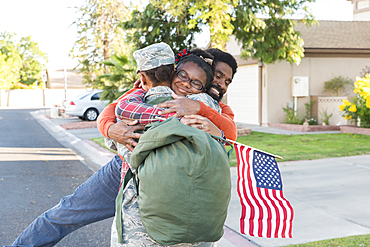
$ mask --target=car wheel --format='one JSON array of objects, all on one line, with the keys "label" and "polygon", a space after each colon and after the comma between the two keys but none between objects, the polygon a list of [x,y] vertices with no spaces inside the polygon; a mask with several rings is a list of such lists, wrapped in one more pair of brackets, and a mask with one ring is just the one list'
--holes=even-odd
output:
[{"label": "car wheel", "polygon": [[89,108],[91,109],[86,110],[86,112],[84,114],[84,118],[89,121],[95,121],[97,119],[98,115],[98,111],[95,109]]}]

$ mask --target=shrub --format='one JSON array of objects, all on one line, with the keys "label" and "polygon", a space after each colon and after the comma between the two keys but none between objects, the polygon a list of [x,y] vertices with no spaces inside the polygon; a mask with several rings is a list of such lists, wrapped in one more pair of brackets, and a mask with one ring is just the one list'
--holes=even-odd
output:
[{"label": "shrub", "polygon": [[309,125],[317,125],[318,124],[316,118],[314,117],[307,119]]},{"label": "shrub", "polygon": [[319,114],[323,117],[320,119],[327,125],[329,125],[329,121],[330,119],[333,115],[333,113],[329,114],[328,115],[327,110],[323,111]]},{"label": "shrub", "polygon": [[291,107],[290,109],[288,103],[285,109],[283,106],[283,110],[285,113],[285,123],[290,124],[303,124],[304,121],[297,112],[297,115]]},{"label": "shrub", "polygon": [[333,94],[336,96],[340,96],[341,92],[346,92],[350,86],[353,82],[353,80],[352,80],[347,77],[340,76],[336,76],[327,81],[324,82],[324,92],[331,91],[333,91]]},{"label": "shrub", "polygon": [[360,127],[370,127],[370,74],[367,74],[364,78],[356,77],[356,82],[354,83],[355,89],[353,90],[356,96],[350,103],[348,100],[343,99],[343,105],[338,106],[343,113],[342,114],[347,120],[351,119],[356,122],[359,117],[360,121]]},{"label": "shrub", "polygon": [[317,121],[315,117],[311,117],[311,109],[314,102],[312,99],[310,102],[305,104],[306,111],[305,120],[306,118],[309,125],[317,125]]}]

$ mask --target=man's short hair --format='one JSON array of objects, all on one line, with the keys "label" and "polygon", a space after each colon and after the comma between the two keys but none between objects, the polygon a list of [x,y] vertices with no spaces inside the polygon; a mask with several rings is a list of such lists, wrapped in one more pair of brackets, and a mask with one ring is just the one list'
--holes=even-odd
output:
[{"label": "man's short hair", "polygon": [[234,57],[229,53],[223,51],[217,48],[210,48],[205,50],[214,56],[214,63],[221,62],[223,62],[229,65],[232,69],[232,79],[237,70],[237,63]]}]

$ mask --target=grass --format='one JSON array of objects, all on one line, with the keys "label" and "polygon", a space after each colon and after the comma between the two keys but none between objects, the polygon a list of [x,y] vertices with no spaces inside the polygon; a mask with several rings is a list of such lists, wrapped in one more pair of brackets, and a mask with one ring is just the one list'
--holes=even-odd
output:
[{"label": "grass", "polygon": [[[365,135],[338,133],[340,134],[318,134],[296,135],[281,135],[258,132],[252,132],[252,134],[247,136],[239,137],[236,141],[273,154],[279,155],[284,158],[283,160],[277,159],[278,162],[284,161],[305,160],[319,159],[326,158],[370,154],[370,136]],[[92,140],[105,148],[103,136],[98,138],[92,138]],[[235,152],[233,152],[230,157],[230,162],[231,166],[236,166],[236,159]]]},{"label": "grass", "polygon": [[[326,158],[370,154],[370,136],[365,135],[338,133],[340,134],[318,134],[296,135],[281,135],[258,132],[252,132],[252,134],[247,136],[239,137],[236,141],[273,154],[279,155],[284,158],[283,160],[277,159],[278,162],[284,161],[305,160],[319,159]],[[230,158],[231,166],[236,166],[236,158],[234,151]]]},{"label": "grass", "polygon": [[311,242],[303,244],[293,245],[289,245],[289,247],[370,247],[370,234],[366,234],[368,235],[360,235],[347,237],[332,239],[320,241]]},{"label": "grass", "polygon": [[98,137],[96,138],[90,138],[90,140],[91,140],[103,147],[116,154],[117,154],[117,152],[110,149],[105,146],[104,137]]}]

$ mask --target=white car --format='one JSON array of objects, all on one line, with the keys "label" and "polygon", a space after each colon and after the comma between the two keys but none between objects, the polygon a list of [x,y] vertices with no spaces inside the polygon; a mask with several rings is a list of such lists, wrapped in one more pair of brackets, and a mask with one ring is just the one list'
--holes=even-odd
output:
[{"label": "white car", "polygon": [[64,110],[65,114],[73,116],[77,116],[81,119],[91,121],[95,121],[101,112],[110,101],[104,101],[100,100],[102,90],[96,89],[97,90],[88,91],[78,96],[72,100],[68,100],[64,102]]}]

